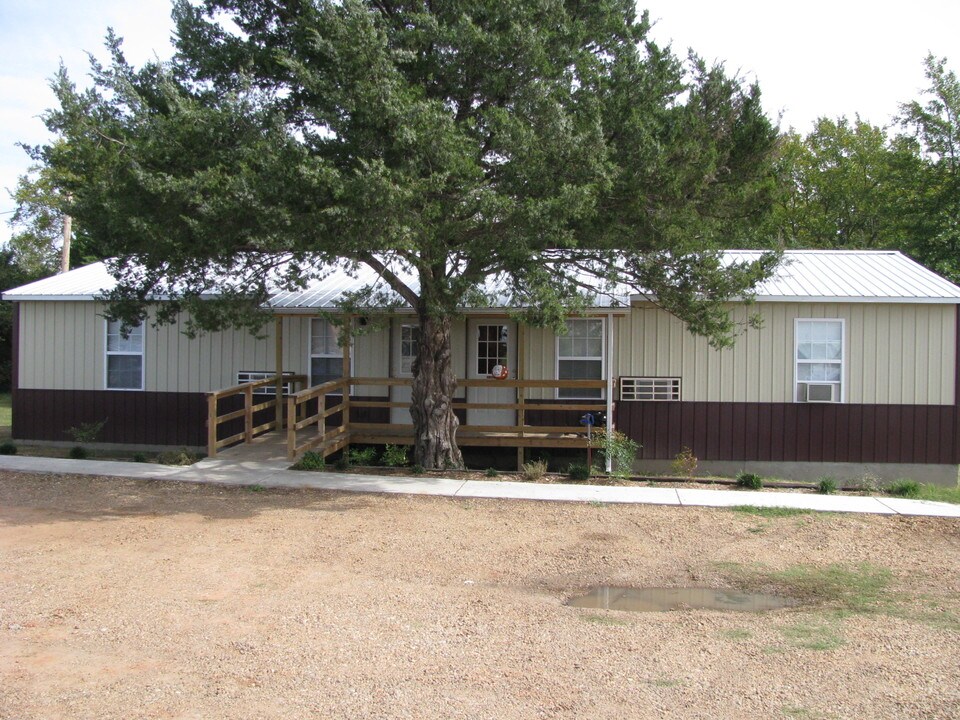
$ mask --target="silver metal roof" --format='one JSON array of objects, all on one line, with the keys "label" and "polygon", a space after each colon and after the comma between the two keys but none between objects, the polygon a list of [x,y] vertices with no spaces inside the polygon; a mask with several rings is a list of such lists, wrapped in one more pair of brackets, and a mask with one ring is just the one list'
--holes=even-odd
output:
[{"label": "silver metal roof", "polygon": [[[757,287],[757,301],[778,302],[823,302],[960,303],[960,288],[896,251],[874,251],[811,250],[786,252],[784,262],[771,279]],[[92,300],[115,286],[115,281],[103,263],[96,263],[7,291],[3,295],[4,300]],[[333,309],[345,292],[357,290],[378,280],[377,273],[363,266],[352,276],[341,270],[335,270],[327,277],[302,291],[276,293],[268,305],[277,310]],[[593,306],[602,308],[626,304],[626,293],[612,296],[599,295]],[[759,251],[727,251],[724,260],[729,263],[752,260],[759,256]],[[505,297],[494,282],[488,290]]]}]

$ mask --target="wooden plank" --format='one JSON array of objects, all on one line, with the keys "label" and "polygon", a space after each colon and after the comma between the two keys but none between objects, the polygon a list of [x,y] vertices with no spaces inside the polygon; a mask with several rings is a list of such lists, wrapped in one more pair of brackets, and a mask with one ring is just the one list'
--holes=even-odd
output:
[{"label": "wooden plank", "polygon": [[248,386],[244,392],[244,435],[246,444],[252,442],[253,410],[252,411],[253,401],[253,386]]},{"label": "wooden plank", "polygon": [[216,419],[216,423],[219,425],[227,422],[231,420],[237,419],[245,416],[246,412],[246,408],[242,408],[239,410],[221,415]]},{"label": "wooden plank", "polygon": [[275,318],[275,370],[276,374],[275,385],[275,420],[277,428],[282,428],[283,420],[283,409],[282,405],[283,385],[284,384],[282,375],[283,371],[283,319],[280,315]]},{"label": "wooden plank", "polygon": [[216,417],[217,413],[217,396],[211,393],[207,398],[207,455],[210,457],[215,457],[217,453],[217,434],[218,422]]},{"label": "wooden plank", "polygon": [[217,441],[216,445],[217,449],[233,443],[243,441],[245,437],[245,433],[241,432],[229,437]]},{"label": "wooden plank", "polygon": [[296,428],[295,423],[297,404],[296,400],[294,396],[289,396],[287,400],[287,453],[288,459],[294,459],[295,455],[296,441]]}]

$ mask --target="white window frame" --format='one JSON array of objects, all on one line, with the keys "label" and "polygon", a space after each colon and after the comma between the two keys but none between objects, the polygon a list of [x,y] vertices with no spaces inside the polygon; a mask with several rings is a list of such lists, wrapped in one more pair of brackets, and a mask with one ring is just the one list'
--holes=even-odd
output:
[{"label": "white window frame", "polygon": [[[337,348],[339,352],[337,354],[325,353],[314,354],[313,349],[313,328],[315,322],[323,322],[337,333],[338,329],[328,320],[324,318],[311,317],[308,326],[307,361],[307,376],[311,387],[313,386],[312,361],[315,358],[321,358],[328,359],[339,358],[342,364],[343,353],[343,349],[338,343]],[[352,352],[351,354],[351,366],[352,364]],[[342,369],[340,376],[342,378]]]},{"label": "white window frame", "polygon": [[397,334],[397,366],[396,373],[397,377],[412,377],[412,363],[416,358],[416,354],[410,358],[411,364],[410,369],[404,370],[404,361],[405,357],[403,353],[404,336],[404,330],[416,331],[417,337],[414,341],[411,337],[411,341],[416,343],[419,347],[419,339],[420,325],[416,323],[412,323],[400,322]]},{"label": "white window frame", "polygon": [[[605,317],[588,317],[568,318],[566,323],[581,321],[593,321],[601,323],[601,376],[599,380],[607,379],[607,323]],[[561,388],[555,388],[554,393],[556,399],[571,400],[600,400],[606,398],[606,388],[601,388],[599,397],[579,397],[575,395],[567,395],[561,396]],[[561,361],[559,343],[563,335],[555,335],[555,357],[554,378],[559,380],[559,367]],[[562,358],[562,360],[596,360],[597,356],[571,356]],[[573,393],[582,390],[577,388],[565,388]]]},{"label": "white window frame", "polygon": [[[793,373],[793,385],[791,390],[794,403],[808,404],[798,399],[799,377],[798,369],[801,362],[805,364],[829,363],[837,361],[812,359],[802,361],[798,358],[799,340],[799,325],[804,322],[830,322],[839,323],[841,328],[841,345],[840,372],[840,398],[835,404],[846,402],[847,386],[848,382],[846,370],[847,362],[847,347],[846,322],[845,318],[827,317],[803,317],[794,319]],[[830,381],[819,381],[834,384]]]},{"label": "white window frame", "polygon": [[[111,321],[104,317],[104,355],[103,386],[106,390],[115,391],[133,391],[131,392],[143,391],[145,387],[145,355],[146,335],[144,326],[142,322],[137,326],[141,331],[140,337],[141,341],[140,349],[138,352],[126,351],[113,351],[109,350],[109,341]],[[117,388],[109,386],[109,358],[112,356],[133,356],[140,357],[141,370],[139,387],[131,388]],[[120,320],[115,322],[119,324]]]}]

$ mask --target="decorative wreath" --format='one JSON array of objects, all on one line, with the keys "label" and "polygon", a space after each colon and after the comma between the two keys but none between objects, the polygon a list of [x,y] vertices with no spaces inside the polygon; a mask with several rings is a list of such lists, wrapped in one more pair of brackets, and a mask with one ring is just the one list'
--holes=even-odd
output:
[{"label": "decorative wreath", "polygon": [[490,377],[496,379],[502,380],[507,378],[509,374],[509,368],[505,365],[497,364],[491,369],[490,373]]}]

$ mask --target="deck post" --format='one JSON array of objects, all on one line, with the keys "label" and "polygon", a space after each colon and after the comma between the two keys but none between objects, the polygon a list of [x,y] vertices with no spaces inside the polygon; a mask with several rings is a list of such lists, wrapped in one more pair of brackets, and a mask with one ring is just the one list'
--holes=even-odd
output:
[{"label": "deck post", "polygon": [[284,411],[282,399],[283,393],[283,316],[277,315],[275,321],[275,357],[276,379],[275,391],[276,411],[275,421],[277,432],[283,428],[283,415]]},{"label": "deck post", "polygon": [[244,390],[244,442],[248,444],[252,442],[253,438],[253,387],[251,383]]},{"label": "deck post", "polygon": [[[607,376],[606,401],[606,436],[608,440],[608,444],[612,441],[615,428],[613,409],[613,397],[615,390],[613,366],[614,338],[614,317],[612,313],[607,313],[607,353],[606,372]],[[609,475],[612,471],[612,454],[608,447],[605,453],[606,465],[606,471]]]},{"label": "deck post", "polygon": [[215,457],[217,454],[217,407],[218,399],[216,393],[208,393],[207,398],[208,405],[207,420],[207,453],[208,457]]},{"label": "deck post", "polygon": [[[353,315],[348,315],[345,320],[346,328],[347,332],[343,349],[343,360],[342,373],[346,383],[343,388],[342,402],[344,407],[342,413],[342,421],[341,425],[346,428],[349,438],[350,418],[350,397],[351,387],[350,383],[351,375],[351,349],[353,338],[352,334],[353,324]],[[349,445],[349,440],[344,449],[345,451]],[[320,406],[325,408],[325,395],[324,398],[324,406]]]},{"label": "deck post", "polygon": [[296,453],[296,398],[291,394],[287,399],[287,451],[288,459],[293,460]]},{"label": "deck post", "polygon": [[[525,378],[525,325],[521,322],[517,322],[517,362],[516,379],[522,382]],[[518,385],[516,392],[516,397],[519,407],[516,414],[516,421],[518,428],[518,436],[521,440],[524,436],[525,410],[524,406],[526,393],[524,385]],[[517,470],[522,472],[525,457],[524,447],[522,441],[517,448]]]}]

